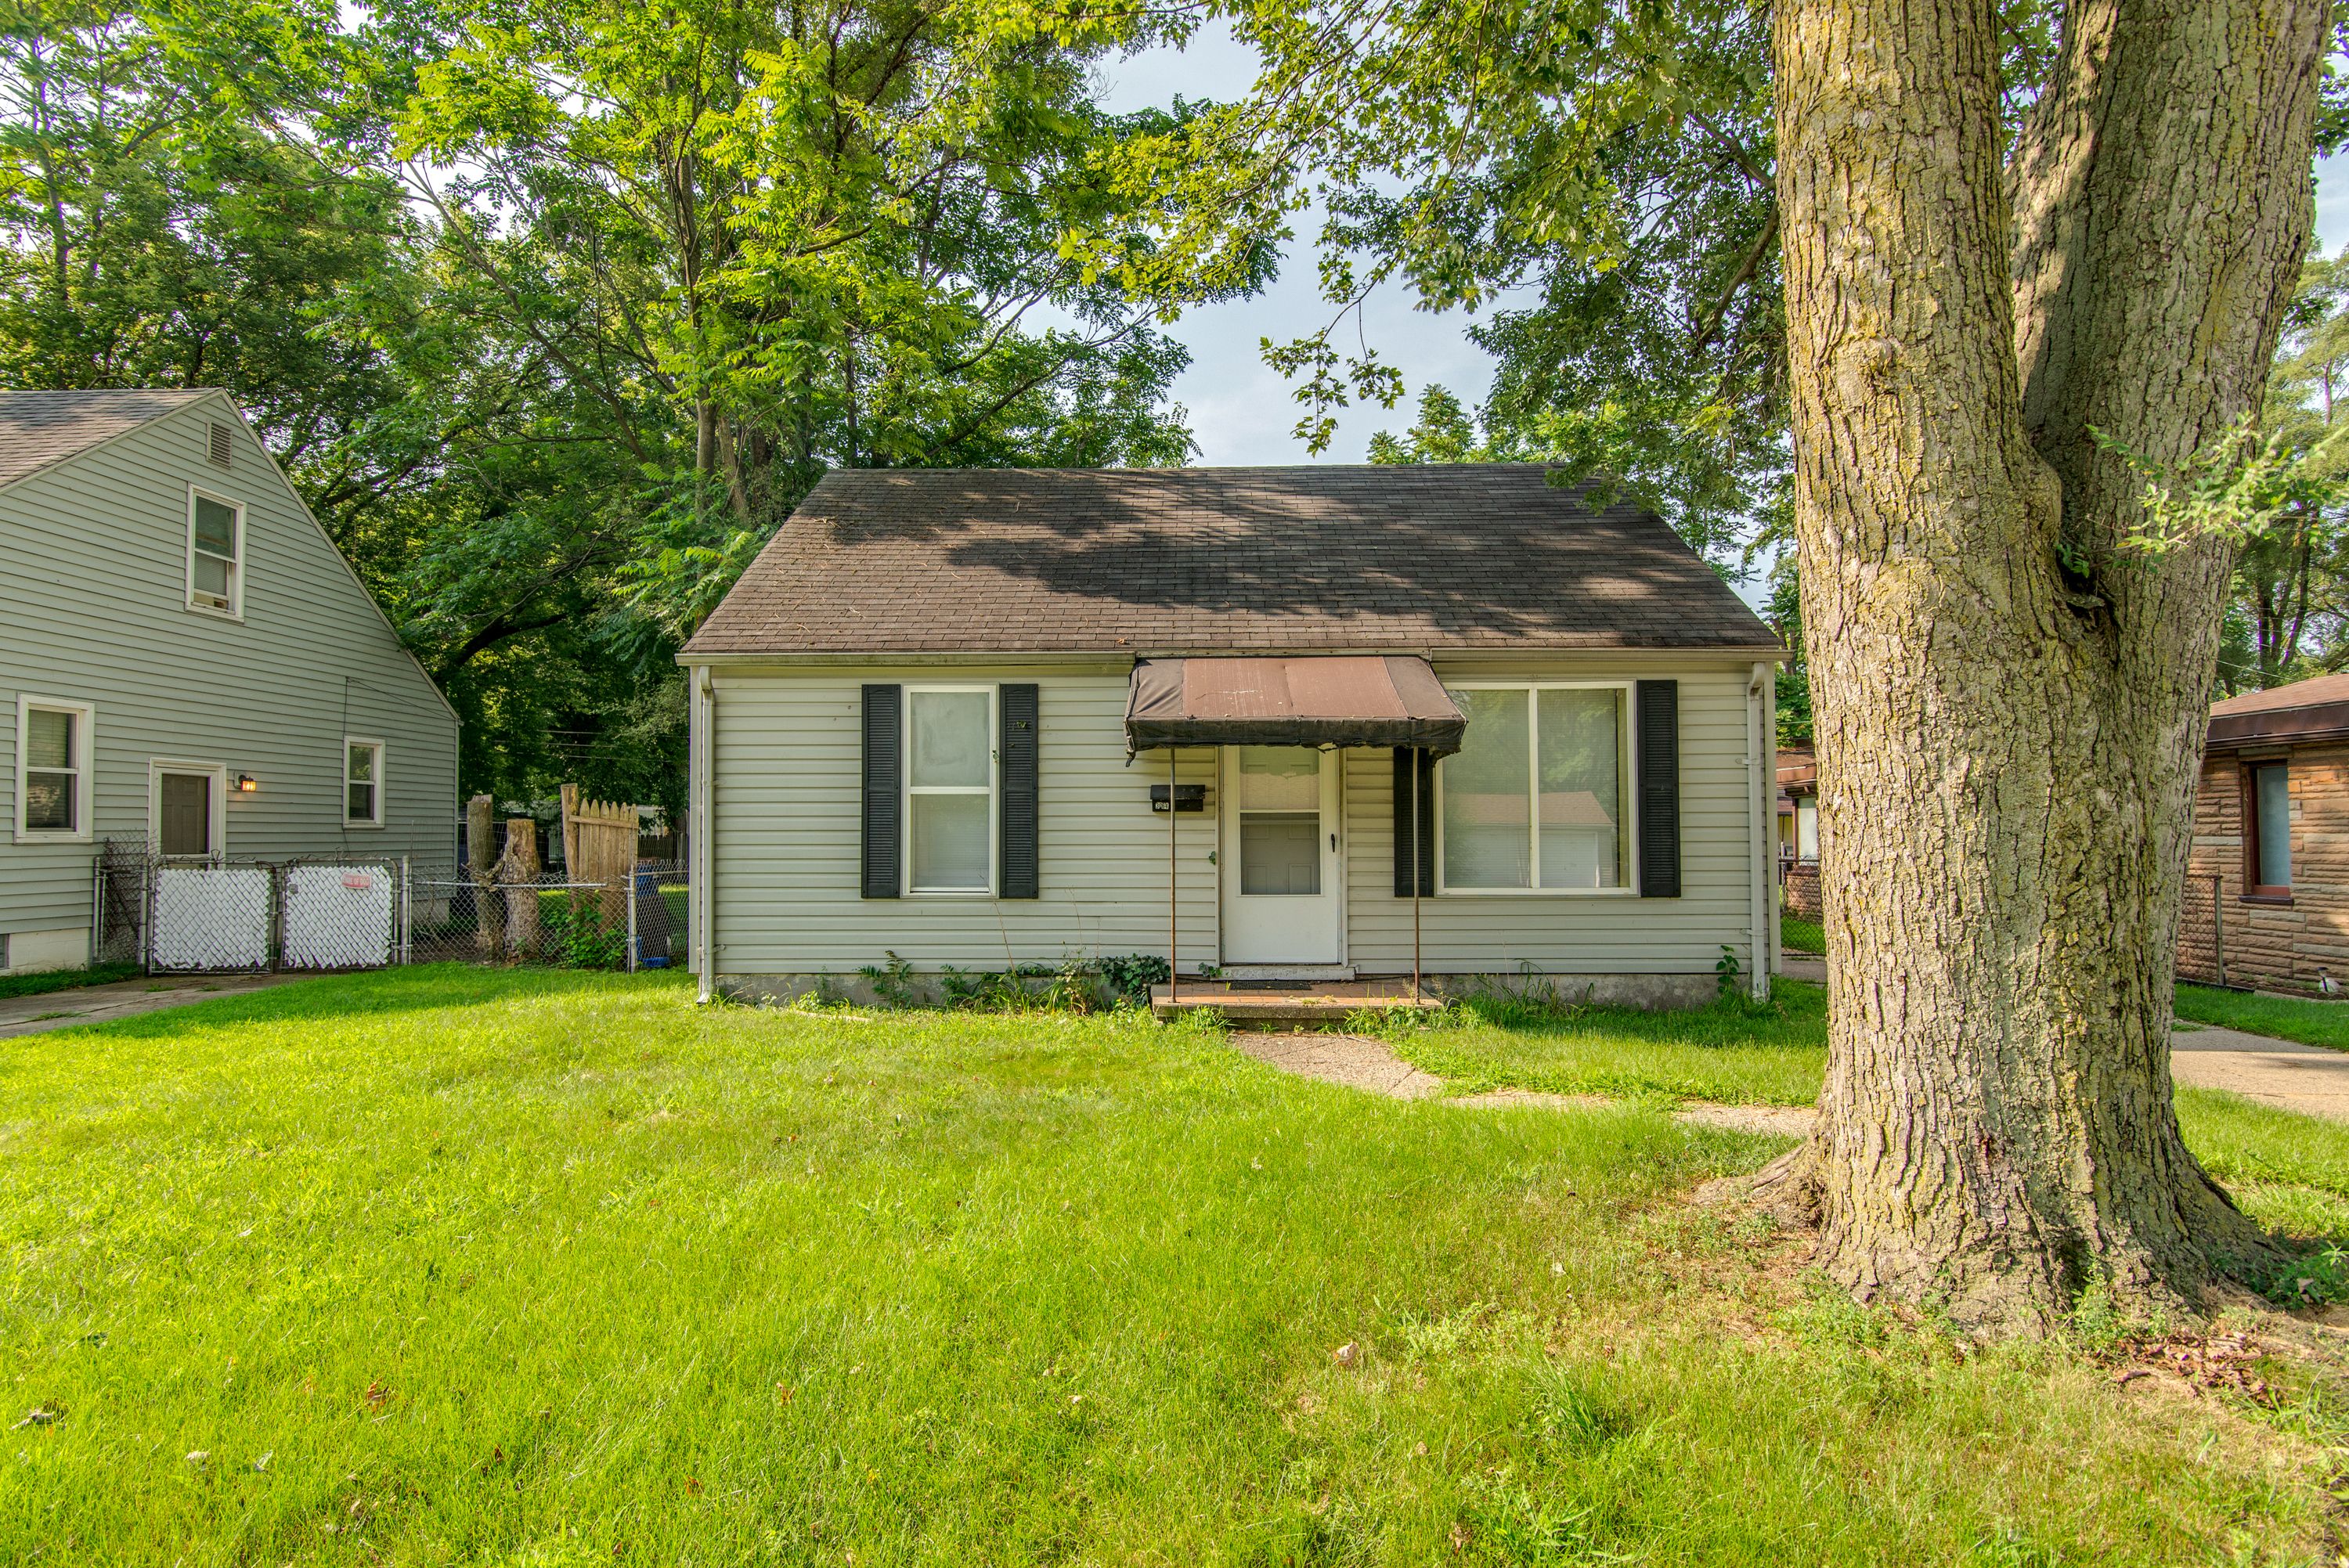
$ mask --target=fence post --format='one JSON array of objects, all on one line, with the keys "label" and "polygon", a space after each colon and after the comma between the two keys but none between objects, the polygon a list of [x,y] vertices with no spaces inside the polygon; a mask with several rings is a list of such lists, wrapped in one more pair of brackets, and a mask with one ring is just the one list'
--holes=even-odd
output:
[{"label": "fence post", "polygon": [[626,971],[632,975],[636,972],[638,965],[638,917],[637,900],[639,881],[635,864],[631,863],[626,870]]},{"label": "fence post", "polygon": [[93,966],[104,963],[104,904],[105,886],[104,854],[102,850],[94,856],[92,869],[92,905],[90,944],[88,964]]},{"label": "fence post", "polygon": [[412,887],[410,857],[403,853],[399,860],[399,923],[396,963],[404,967],[412,963]]}]

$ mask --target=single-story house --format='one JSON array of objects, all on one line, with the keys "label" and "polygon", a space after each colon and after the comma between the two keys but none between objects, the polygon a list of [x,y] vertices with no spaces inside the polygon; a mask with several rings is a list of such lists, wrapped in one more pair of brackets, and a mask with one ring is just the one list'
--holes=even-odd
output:
[{"label": "single-story house", "polygon": [[1135,953],[1168,957],[1180,975],[1264,979],[1536,976],[1570,994],[1661,1006],[1713,997],[1724,954],[1758,991],[1774,956],[1772,675],[1782,646],[1736,594],[1654,514],[1556,485],[1535,464],[1116,470],[840,470],[820,482],[679,655],[690,677],[695,961],[704,993],[782,997],[826,985],[854,995],[861,970],[898,961],[917,985],[962,972]]},{"label": "single-story house", "polygon": [[209,390],[0,392],[0,575],[11,595],[0,625],[0,771],[7,830],[0,849],[0,973],[83,965],[91,958],[96,860],[107,841],[184,861],[411,856],[422,868],[453,866],[458,717],[224,393]]},{"label": "single-story house", "polygon": [[2211,983],[2323,993],[2349,985],[2349,674],[2321,676],[2221,700],[2212,706],[2197,797],[2193,845],[2182,903],[2178,965],[2180,977]]}]

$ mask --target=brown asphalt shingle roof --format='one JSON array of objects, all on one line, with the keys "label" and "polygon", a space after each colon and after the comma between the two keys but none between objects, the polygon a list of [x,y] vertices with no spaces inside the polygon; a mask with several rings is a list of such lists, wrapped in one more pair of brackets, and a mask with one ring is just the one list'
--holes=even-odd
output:
[{"label": "brown asphalt shingle roof", "polygon": [[838,470],[822,480],[688,645],[685,655],[1016,652],[1172,654],[1644,648],[1774,650],[1776,639],[1722,580],[1653,514],[1622,504],[1593,508],[1580,491],[1550,487],[1538,465],[1365,466],[1135,470]]},{"label": "brown asphalt shingle roof", "polygon": [[212,389],[114,389],[0,392],[0,487],[5,487],[141,425],[216,394]]}]

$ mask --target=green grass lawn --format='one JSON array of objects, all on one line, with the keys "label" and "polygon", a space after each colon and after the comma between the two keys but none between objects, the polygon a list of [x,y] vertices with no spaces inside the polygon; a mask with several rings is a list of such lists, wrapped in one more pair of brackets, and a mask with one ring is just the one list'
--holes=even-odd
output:
[{"label": "green grass lawn", "polygon": [[2349,1004],[2235,992],[2218,988],[2181,984],[2177,988],[2176,1011],[2179,1018],[2340,1049],[2349,1049]]},{"label": "green grass lawn", "polygon": [[137,976],[140,972],[138,965],[118,964],[71,969],[40,971],[11,975],[0,975],[0,1001],[114,982]]},{"label": "green grass lawn", "polygon": [[1782,913],[1780,919],[1781,945],[1787,952],[1824,956],[1825,942],[1823,926],[1820,922]]},{"label": "green grass lawn", "polygon": [[[1591,1112],[1495,1111],[1387,1101],[1273,1073],[1204,1029],[1135,1019],[698,1009],[674,978],[432,968],[305,983],[109,1026],[0,1041],[0,1382],[13,1392],[0,1470],[0,1563],[2314,1563],[2342,1430],[2299,1367],[2281,1411],[2129,1386],[2060,1344],[1969,1351],[1813,1288],[1767,1228],[1682,1202],[1701,1178],[1758,1165],[1784,1143],[1672,1123],[1660,1097],[1692,1081],[1782,1098],[1817,1026],[1816,1005],[1616,1027],[1609,1038],[1525,1029],[1520,1045],[1560,1072],[1578,1048],[1646,1099]],[[2218,1130],[2237,1175],[2293,1191],[2349,1189],[2342,1132],[2248,1119]]]},{"label": "green grass lawn", "polygon": [[1807,1105],[1817,1098],[1826,1038],[1825,987],[1780,978],[1765,1008],[1734,999],[1700,1009],[1661,1012],[1601,1006],[1540,1012],[1476,1003],[1449,1010],[1436,1026],[1397,1035],[1396,1048],[1415,1065],[1444,1080],[1451,1092],[1472,1093],[1504,1088],[1561,1093],[1706,1099],[1746,1103]]}]

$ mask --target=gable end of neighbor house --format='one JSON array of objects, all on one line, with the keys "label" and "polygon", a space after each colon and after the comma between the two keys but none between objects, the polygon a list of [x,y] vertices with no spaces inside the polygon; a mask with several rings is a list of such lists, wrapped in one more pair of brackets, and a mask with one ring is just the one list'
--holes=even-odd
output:
[{"label": "gable end of neighbor house", "polygon": [[[106,840],[150,842],[157,830],[159,769],[183,769],[208,781],[213,851],[237,859],[342,854],[453,860],[458,717],[225,394],[0,394],[0,591],[9,601],[0,625],[0,932],[8,938],[7,969],[87,959],[93,859]],[[65,715],[74,739],[78,804],[71,832],[33,830],[27,820],[28,709]],[[351,820],[347,776],[354,740],[381,748],[381,821]]]}]

